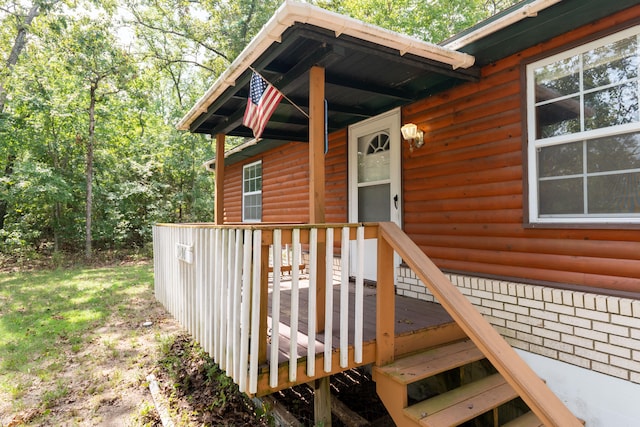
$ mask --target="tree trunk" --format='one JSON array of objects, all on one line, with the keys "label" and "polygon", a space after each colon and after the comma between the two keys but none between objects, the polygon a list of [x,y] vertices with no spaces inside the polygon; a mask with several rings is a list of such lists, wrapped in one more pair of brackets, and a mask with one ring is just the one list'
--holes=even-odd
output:
[{"label": "tree trunk", "polygon": [[[6,70],[11,70],[15,64],[16,64],[20,54],[24,48],[26,44],[27,29],[31,24],[33,20],[40,13],[40,5],[36,3],[31,8],[21,25],[19,25],[18,32],[15,39],[14,44],[8,57],[6,63]],[[4,88],[4,83],[0,80],[0,113],[3,113],[6,99],[6,92]]]},{"label": "tree trunk", "polygon": [[[8,204],[7,200],[0,200],[0,230],[4,228],[4,224],[5,218],[8,212]],[[13,172],[13,167],[16,157],[15,155],[9,154],[7,159],[7,163],[5,167],[4,176],[7,177],[11,176]]]},{"label": "tree trunk", "polygon": [[[5,70],[10,71],[15,65],[20,55],[26,44],[27,29],[34,19],[40,13],[40,4],[34,4],[31,8],[24,20],[19,26],[15,40],[9,55],[5,63]],[[8,202],[5,200],[0,200],[0,229],[4,229],[4,223],[8,208]],[[0,79],[0,115],[4,110],[7,95],[4,86],[4,82]],[[11,175],[13,171],[13,164],[15,160],[15,155],[9,154],[4,176],[7,177]]]},{"label": "tree trunk", "polygon": [[91,231],[92,209],[92,192],[94,147],[95,139],[95,112],[96,96],[97,82],[92,82],[90,90],[89,123],[89,134],[87,143],[86,164],[86,230],[85,253],[86,259],[90,259],[92,255],[92,235]]}]

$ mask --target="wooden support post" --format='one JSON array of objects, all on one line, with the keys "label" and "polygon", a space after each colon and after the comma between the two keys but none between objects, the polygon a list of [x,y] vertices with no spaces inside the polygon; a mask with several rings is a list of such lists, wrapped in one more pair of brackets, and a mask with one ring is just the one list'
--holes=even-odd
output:
[{"label": "wooden support post", "polygon": [[224,161],[225,139],[225,134],[216,134],[216,149],[215,172],[215,196],[214,219],[214,223],[221,226],[224,222]]},{"label": "wooden support post", "polygon": [[309,179],[310,215],[310,223],[315,224],[325,223],[325,167],[324,160],[325,138],[325,115],[324,100],[325,96],[324,81],[325,75],[324,68],[315,66],[311,68],[310,72],[309,103],[310,116],[309,121],[309,157],[310,175]]},{"label": "wooden support post", "polygon": [[395,296],[394,273],[394,250],[390,245],[380,234],[377,239],[377,255],[378,259],[377,272],[376,327],[376,339],[377,343],[376,362],[376,366],[383,366],[394,361],[395,345]]},{"label": "wooden support post", "polygon": [[[309,105],[309,223],[314,224],[325,224],[325,165],[324,161],[325,139],[325,70],[321,67],[315,66],[310,69]],[[317,260],[318,264],[317,275],[316,301],[317,305],[316,318],[316,328],[318,332],[323,332],[325,323],[326,289],[326,263],[333,260],[326,260],[326,239],[319,241]],[[314,406],[315,426],[331,427],[331,412],[330,377],[325,377],[315,381]]]},{"label": "wooden support post", "polygon": [[[325,138],[325,110],[324,106],[325,92],[325,70],[321,67],[315,66],[310,69],[309,98],[309,207],[309,223],[314,224],[325,224],[325,165],[324,160]],[[317,289],[316,296],[317,307],[316,316],[316,328],[319,333],[324,331],[326,299],[325,295],[326,285],[326,262],[331,260],[326,260],[325,245],[319,241],[318,249]]]},{"label": "wooden support post", "polygon": [[314,425],[317,427],[329,427],[332,425],[331,414],[331,404],[330,381],[330,377],[324,377],[314,381]]}]

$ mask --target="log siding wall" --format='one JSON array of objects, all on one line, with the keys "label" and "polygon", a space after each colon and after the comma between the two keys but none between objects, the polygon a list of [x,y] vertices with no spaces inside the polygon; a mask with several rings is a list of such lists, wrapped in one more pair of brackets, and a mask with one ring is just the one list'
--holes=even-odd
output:
[{"label": "log siding wall", "polygon": [[308,143],[290,143],[263,154],[263,193],[262,197],[263,205],[263,222],[269,222],[294,223],[309,222],[309,192]]},{"label": "log siding wall", "polygon": [[526,129],[525,118],[526,94],[522,75],[526,63],[543,54],[578,44],[595,33],[610,30],[627,19],[640,17],[640,6],[627,11],[529,49],[483,68],[481,80],[476,83],[466,84],[403,108],[403,123],[414,122],[425,131],[425,146],[411,153],[403,146],[404,229],[436,263],[440,268],[452,271],[553,282],[568,283],[640,293],[640,229],[553,228],[531,228],[525,223],[526,179]]},{"label": "log siding wall", "polygon": [[[225,194],[224,210],[226,223],[242,222],[242,174],[244,165],[262,160],[263,180],[262,198],[263,208],[262,222],[297,223],[309,222],[309,188],[308,143],[292,142],[239,163],[234,164],[226,168],[224,188]],[[345,130],[329,135],[329,150],[325,159],[326,193],[326,221],[330,223],[347,223],[347,151]]]}]

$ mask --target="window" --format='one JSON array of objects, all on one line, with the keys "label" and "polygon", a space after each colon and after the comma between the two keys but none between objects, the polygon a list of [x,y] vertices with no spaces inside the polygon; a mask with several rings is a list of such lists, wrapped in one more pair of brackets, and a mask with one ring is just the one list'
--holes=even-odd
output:
[{"label": "window", "polygon": [[357,180],[358,192],[358,222],[364,222],[389,221],[390,210],[389,203],[391,196],[390,137],[388,131],[386,130],[358,137],[358,176]]},{"label": "window", "polygon": [[262,163],[260,161],[243,166],[243,205],[242,209],[243,213],[243,221],[248,222],[259,222],[262,218]]},{"label": "window", "polygon": [[529,219],[535,223],[640,223],[640,81],[639,77],[640,55],[640,26],[527,65],[529,201]]}]

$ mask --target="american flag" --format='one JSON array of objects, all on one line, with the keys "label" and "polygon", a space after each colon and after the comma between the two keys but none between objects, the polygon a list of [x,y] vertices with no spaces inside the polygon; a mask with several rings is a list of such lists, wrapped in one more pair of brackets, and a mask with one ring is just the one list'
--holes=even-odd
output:
[{"label": "american flag", "polygon": [[255,139],[259,138],[264,130],[268,121],[280,102],[283,96],[278,90],[266,81],[257,73],[253,72],[250,84],[250,91],[244,115],[243,124],[252,129]]}]

